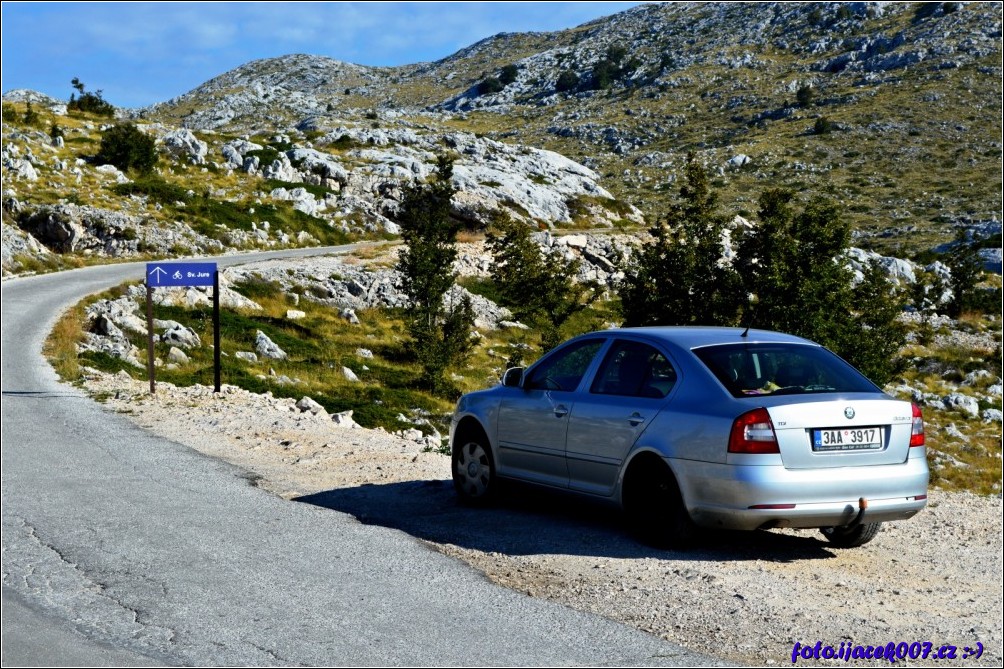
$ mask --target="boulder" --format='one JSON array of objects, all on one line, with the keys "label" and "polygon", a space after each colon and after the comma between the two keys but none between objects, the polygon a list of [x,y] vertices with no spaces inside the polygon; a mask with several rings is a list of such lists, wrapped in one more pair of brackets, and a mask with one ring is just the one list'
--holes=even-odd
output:
[{"label": "boulder", "polygon": [[309,412],[315,415],[326,413],[323,406],[318,403],[308,396],[303,396],[294,406],[302,412]]},{"label": "boulder", "polygon": [[195,348],[201,346],[201,340],[198,334],[192,329],[177,323],[172,323],[164,333],[160,335],[160,341],[166,343],[187,348]]},{"label": "boulder", "polygon": [[738,169],[750,163],[752,159],[748,155],[742,154],[738,154],[730,158],[726,163],[726,167],[730,169]]},{"label": "boulder", "polygon": [[168,361],[172,363],[181,365],[186,364],[190,361],[189,357],[180,349],[174,346],[172,346],[169,351],[168,356]]},{"label": "boulder", "polygon": [[943,398],[946,407],[959,409],[973,418],[979,416],[980,411],[978,402],[976,398],[959,393],[953,393]]},{"label": "boulder", "polygon": [[256,331],[255,346],[257,353],[262,356],[267,358],[279,360],[285,359],[289,356],[266,335],[261,330]]},{"label": "boulder", "polygon": [[208,144],[200,140],[188,129],[179,129],[167,133],[162,139],[162,144],[167,153],[180,160],[186,160],[197,165],[205,164],[205,159],[208,153]]},{"label": "boulder", "polygon": [[331,415],[331,421],[337,427],[350,429],[358,427],[358,424],[353,421],[353,410],[347,410],[345,411],[336,413]]}]

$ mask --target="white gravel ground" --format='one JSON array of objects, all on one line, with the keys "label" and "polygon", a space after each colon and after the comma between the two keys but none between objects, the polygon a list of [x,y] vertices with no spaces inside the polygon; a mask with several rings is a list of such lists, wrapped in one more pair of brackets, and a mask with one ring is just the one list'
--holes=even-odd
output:
[{"label": "white gravel ground", "polygon": [[[895,662],[903,666],[1001,666],[1002,656],[1002,499],[931,490],[928,508],[911,520],[887,524],[874,542],[854,550],[834,550],[816,532],[713,533],[688,552],[655,551],[639,544],[626,534],[616,512],[547,493],[515,487],[495,509],[475,510],[458,507],[451,488],[448,458],[380,430],[338,427],[324,414],[301,413],[292,402],[225,386],[219,396],[204,386],[180,389],[162,383],[151,397],[146,383],[94,372],[85,383],[91,392],[101,394],[109,411],[124,413],[146,429],[247,469],[250,481],[282,497],[352,513],[362,521],[395,527],[483,571],[491,579],[513,589],[608,617],[726,660],[762,665],[791,665],[794,644],[846,647],[910,643],[932,644],[928,657]],[[799,660],[797,664],[881,666],[888,660]],[[944,645],[956,647],[954,659],[934,657]],[[965,657],[967,648],[976,648],[983,645],[982,657]]]}]

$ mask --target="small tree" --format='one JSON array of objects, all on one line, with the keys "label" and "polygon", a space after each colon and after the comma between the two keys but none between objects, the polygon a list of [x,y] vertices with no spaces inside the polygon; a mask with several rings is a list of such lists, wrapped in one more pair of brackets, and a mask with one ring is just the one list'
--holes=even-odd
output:
[{"label": "small tree", "polygon": [[454,262],[456,258],[455,237],[461,225],[450,216],[451,200],[455,190],[451,183],[452,159],[440,155],[434,180],[428,184],[417,184],[406,188],[401,206],[400,221],[405,248],[401,253],[396,268],[402,275],[402,287],[409,299],[407,310],[408,330],[412,340],[411,349],[423,370],[421,383],[435,392],[446,391],[445,371],[448,367],[463,361],[474,346],[470,335],[474,319],[473,308],[469,298],[465,296],[449,305],[444,304],[444,298],[455,282]]},{"label": "small tree", "polygon": [[510,309],[518,320],[533,326],[541,332],[541,346],[546,352],[562,341],[561,327],[573,316],[586,308],[600,296],[599,286],[591,283],[578,283],[576,277],[580,264],[576,259],[568,260],[555,253],[546,254],[532,237],[531,228],[524,223],[514,220],[507,212],[498,212],[493,217],[486,244],[492,255],[491,275],[501,304]]},{"label": "small tree", "polygon": [[500,71],[498,79],[503,86],[507,85],[516,81],[518,73],[518,67],[514,64],[510,64],[503,67]]},{"label": "small tree", "polygon": [[797,212],[792,205],[794,193],[781,189],[771,189],[761,195],[758,227],[741,238],[736,253],[735,266],[741,278],[744,292],[753,296],[742,321],[756,327],[781,331],[805,337],[827,346],[856,366],[879,385],[887,382],[900,367],[896,353],[905,340],[905,332],[895,320],[905,301],[877,265],[866,268],[863,278],[855,287],[845,255],[850,239],[850,227],[831,202],[816,197]]},{"label": "small tree", "polygon": [[80,93],[79,98],[72,94],[66,109],[71,111],[75,110],[77,111],[91,113],[101,116],[114,117],[114,106],[103,99],[101,90],[94,92],[86,92],[84,84],[75,76],[70,84]]},{"label": "small tree", "polygon": [[96,158],[99,163],[111,164],[123,171],[127,171],[131,169],[143,174],[151,172],[156,164],[157,156],[155,140],[138,129],[134,124],[128,123],[114,126],[103,133],[100,148]]},{"label": "small tree", "polygon": [[618,68],[616,64],[607,58],[599,60],[593,67],[592,72],[592,88],[598,90],[602,90],[610,87],[618,75]]},{"label": "small tree", "polygon": [[974,311],[981,310],[980,290],[977,285],[983,280],[984,272],[976,244],[967,240],[964,233],[960,233],[956,239],[956,244],[946,257],[945,262],[951,272],[949,283],[952,293],[952,297],[947,306],[947,314],[955,319],[967,311]]},{"label": "small tree", "polygon": [[579,77],[574,71],[566,70],[561,72],[556,82],[556,90],[559,92],[567,92],[575,90],[579,84]]},{"label": "small tree", "polygon": [[821,135],[830,133],[833,129],[833,124],[827,117],[823,116],[817,118],[814,124],[813,130],[816,135]]},{"label": "small tree", "polygon": [[651,229],[653,241],[639,249],[624,269],[625,278],[619,287],[622,312],[627,326],[656,325],[735,325],[742,298],[737,275],[730,266],[722,262],[724,233],[728,219],[717,210],[717,196],[711,189],[704,169],[691,153],[688,158],[679,201],[671,206],[665,218]]},{"label": "small tree", "polygon": [[23,120],[24,124],[29,126],[33,126],[37,125],[40,119],[40,115],[34,110],[30,101],[27,104]]},{"label": "small tree", "polygon": [[815,101],[815,92],[812,86],[804,85],[797,90],[796,97],[799,107],[808,107]]}]

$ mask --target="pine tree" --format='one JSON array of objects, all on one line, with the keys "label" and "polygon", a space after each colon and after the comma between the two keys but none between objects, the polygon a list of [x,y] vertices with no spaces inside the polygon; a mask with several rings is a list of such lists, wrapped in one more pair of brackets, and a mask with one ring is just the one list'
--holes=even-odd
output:
[{"label": "pine tree", "polygon": [[455,282],[456,275],[452,268],[456,257],[455,237],[461,225],[450,216],[452,195],[456,192],[452,184],[452,159],[440,155],[434,180],[428,184],[417,184],[406,188],[401,206],[400,221],[405,248],[400,255],[396,269],[402,274],[402,288],[409,298],[407,313],[412,351],[423,369],[422,384],[435,392],[448,391],[445,379],[446,368],[464,361],[474,345],[470,335],[474,319],[473,308],[467,295],[446,306],[443,299]]},{"label": "pine tree", "polygon": [[949,283],[952,292],[952,296],[947,306],[947,315],[957,318],[965,312],[980,310],[980,290],[977,285],[983,280],[983,267],[975,244],[967,240],[964,233],[957,235],[955,247],[948,254],[945,261],[951,272]]},{"label": "pine tree", "polygon": [[100,116],[114,117],[114,106],[103,99],[101,90],[94,92],[85,92],[85,85],[75,76],[71,81],[71,85],[81,94],[78,99],[73,93],[67,106],[67,110],[93,113]]},{"label": "pine tree", "polygon": [[737,273],[727,264],[722,262],[723,240],[727,219],[717,208],[717,196],[711,189],[704,169],[691,153],[688,158],[679,200],[671,206],[665,217],[651,229],[652,242],[640,248],[625,268],[625,278],[619,288],[622,312],[627,326],[654,325],[735,325],[742,299]]},{"label": "pine tree", "polygon": [[531,229],[527,224],[514,220],[506,211],[494,215],[485,243],[492,256],[491,275],[501,304],[511,310],[516,318],[540,331],[542,349],[549,350],[562,341],[561,329],[569,319],[586,308],[600,296],[600,288],[597,284],[576,282],[580,262],[576,259],[565,259],[556,253],[546,254],[532,237]]},{"label": "pine tree", "polygon": [[824,345],[843,357],[879,385],[888,382],[901,365],[896,353],[905,340],[905,331],[896,320],[905,300],[878,266],[868,266],[857,286],[845,255],[850,239],[850,225],[840,217],[835,204],[820,198],[813,199],[797,212],[793,206],[794,194],[788,190],[772,189],[761,194],[758,228],[742,236],[736,251],[735,267],[741,278],[744,292],[753,296],[743,318],[745,324],[802,336]]}]

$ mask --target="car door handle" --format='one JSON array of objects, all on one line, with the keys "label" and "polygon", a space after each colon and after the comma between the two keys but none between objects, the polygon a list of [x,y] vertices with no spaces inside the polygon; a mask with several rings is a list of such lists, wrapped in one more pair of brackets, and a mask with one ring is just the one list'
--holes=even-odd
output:
[{"label": "car door handle", "polygon": [[559,418],[566,416],[569,412],[568,408],[563,405],[559,405],[553,408],[554,415]]},{"label": "car door handle", "polygon": [[636,412],[629,416],[627,420],[632,426],[636,426],[645,421],[645,418]]}]

